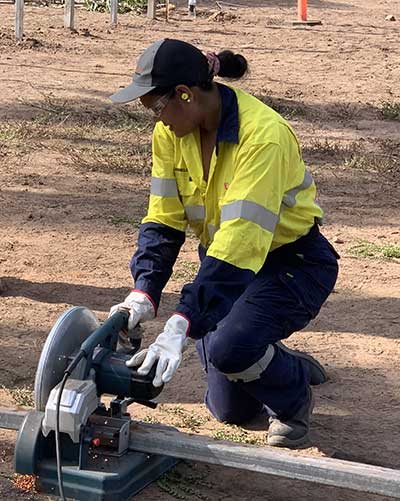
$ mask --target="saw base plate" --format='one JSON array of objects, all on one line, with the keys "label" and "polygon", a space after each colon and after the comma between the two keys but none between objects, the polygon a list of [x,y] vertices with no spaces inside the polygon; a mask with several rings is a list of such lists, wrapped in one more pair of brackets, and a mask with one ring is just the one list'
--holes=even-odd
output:
[{"label": "saw base plate", "polygon": [[[150,455],[135,451],[131,451],[119,458],[110,456],[94,455],[90,458],[89,465],[81,470],[75,465],[62,465],[64,491],[67,498],[86,501],[125,501],[133,496],[168,470],[177,464],[178,460],[174,458],[164,456]],[[40,462],[38,470],[38,487],[40,492],[49,494],[58,495],[57,469],[55,460],[47,459]]]},{"label": "saw base plate", "polygon": [[[130,450],[121,456],[117,456],[97,453],[95,448],[90,449],[83,468],[79,469],[79,444],[74,444],[68,436],[61,434],[62,467],[64,493],[67,498],[85,501],[125,501],[133,496],[168,470],[177,464],[179,460],[172,457],[151,454]],[[27,414],[19,431],[16,443],[14,460],[16,472],[22,474],[37,476],[37,488],[39,492],[59,496],[54,431],[45,438],[41,431],[41,423],[44,416],[43,412],[33,410]]]}]

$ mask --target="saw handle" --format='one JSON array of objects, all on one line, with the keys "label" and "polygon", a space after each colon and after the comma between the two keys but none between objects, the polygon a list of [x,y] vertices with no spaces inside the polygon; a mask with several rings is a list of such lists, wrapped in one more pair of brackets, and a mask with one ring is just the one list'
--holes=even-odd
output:
[{"label": "saw handle", "polygon": [[[118,311],[110,317],[98,328],[82,343],[78,356],[81,354],[86,358],[86,365],[84,374],[84,378],[88,377],[92,364],[92,357],[94,350],[98,345],[109,350],[114,350],[116,346],[119,332],[122,330],[127,329],[129,316],[129,312],[122,310],[123,311]],[[74,359],[72,363],[77,362]]]},{"label": "saw handle", "polygon": [[110,317],[97,329],[83,342],[80,349],[85,353],[87,357],[91,356],[96,346],[100,345],[105,348],[113,349],[117,341],[118,335],[121,330],[127,329],[129,316],[129,311],[118,311]]}]

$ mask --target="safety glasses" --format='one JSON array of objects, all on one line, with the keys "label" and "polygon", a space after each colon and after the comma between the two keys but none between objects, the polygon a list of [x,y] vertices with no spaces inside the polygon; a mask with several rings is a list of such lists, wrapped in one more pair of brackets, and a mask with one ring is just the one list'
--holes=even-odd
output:
[{"label": "safety glasses", "polygon": [[162,96],[158,99],[150,106],[147,108],[152,112],[154,120],[155,119],[159,119],[167,106],[171,97],[173,96],[174,92],[174,90]]}]

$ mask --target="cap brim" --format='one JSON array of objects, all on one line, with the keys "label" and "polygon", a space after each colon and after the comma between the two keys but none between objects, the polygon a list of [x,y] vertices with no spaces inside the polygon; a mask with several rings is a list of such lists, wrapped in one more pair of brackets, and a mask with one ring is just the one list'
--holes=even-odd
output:
[{"label": "cap brim", "polygon": [[123,89],[110,96],[111,101],[115,103],[126,103],[134,100],[146,94],[156,88],[155,86],[146,87],[142,86],[139,86],[134,82],[129,85]]}]

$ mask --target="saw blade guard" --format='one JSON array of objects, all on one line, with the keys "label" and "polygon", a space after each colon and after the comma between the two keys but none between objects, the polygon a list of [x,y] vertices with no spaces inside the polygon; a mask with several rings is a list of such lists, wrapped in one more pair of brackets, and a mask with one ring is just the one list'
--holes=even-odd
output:
[{"label": "saw blade guard", "polygon": [[[78,306],[69,309],[60,316],[51,330],[47,338],[40,357],[35,379],[34,392],[34,399],[36,411],[45,411],[46,405],[51,391],[62,379],[64,372],[68,365],[70,359],[79,349],[81,345],[100,325],[98,320],[94,313],[89,309],[85,307]],[[84,368],[84,360],[75,369],[73,376],[78,379],[83,378]]]}]

